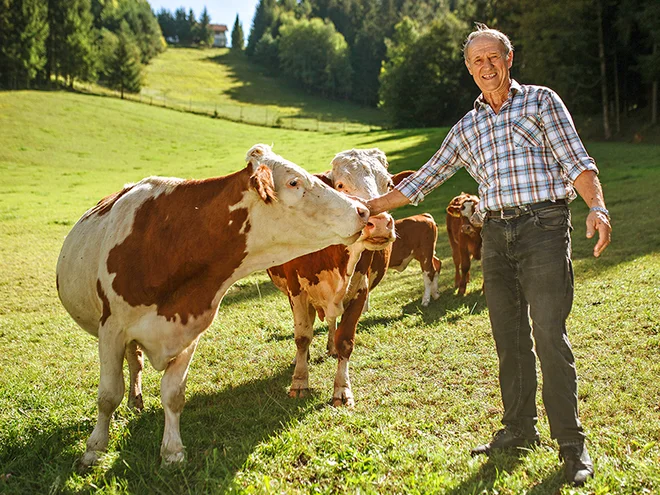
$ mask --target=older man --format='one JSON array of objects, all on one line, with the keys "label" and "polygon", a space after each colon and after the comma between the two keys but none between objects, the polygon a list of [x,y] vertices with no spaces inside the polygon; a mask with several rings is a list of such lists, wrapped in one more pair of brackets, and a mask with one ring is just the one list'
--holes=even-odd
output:
[{"label": "older man", "polygon": [[590,208],[586,221],[588,239],[599,233],[593,256],[599,257],[610,242],[611,227],[594,161],[587,153],[578,136],[569,113],[557,94],[545,87],[519,84],[509,76],[514,54],[507,35],[482,24],[468,36],[464,48],[465,64],[481,92],[472,109],[450,131],[440,148],[426,164],[390,192],[367,203],[372,215],[410,203],[416,204],[463,166],[479,184],[480,212],[484,218],[482,263],[486,298],[499,361],[499,374],[504,413],[502,420],[503,426],[487,444],[472,449],[472,455],[489,454],[495,450],[535,445],[539,442],[535,396],[537,383],[534,341],[543,374],[543,397],[552,437],[558,441],[568,482],[580,485],[593,475],[593,465],[584,443],[585,436],[578,417],[577,380],[574,358],[567,335],[566,322],[573,302],[573,274],[571,258],[571,217],[567,204],[579,194]]}]

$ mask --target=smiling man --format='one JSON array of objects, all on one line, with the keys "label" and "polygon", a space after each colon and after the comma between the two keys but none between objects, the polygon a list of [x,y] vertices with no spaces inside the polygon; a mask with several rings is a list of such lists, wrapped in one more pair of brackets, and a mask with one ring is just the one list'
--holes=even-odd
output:
[{"label": "smiling man", "polygon": [[366,202],[372,215],[411,203],[416,204],[463,166],[478,183],[480,199],[479,210],[484,222],[482,263],[485,293],[499,361],[499,379],[504,411],[502,422],[504,428],[495,433],[490,442],[472,449],[472,455],[489,454],[497,450],[528,447],[539,443],[535,397],[537,388],[536,359],[538,355],[543,375],[543,398],[552,436],[558,443],[567,481],[579,486],[593,476],[593,465],[584,443],[585,435],[578,417],[577,380],[574,358],[567,335],[566,323],[573,301],[573,276],[570,232],[572,228],[568,203],[580,195],[590,209],[586,222],[588,239],[599,233],[593,254],[598,257],[610,243],[611,227],[594,161],[587,153],[576,131],[570,114],[557,94],[547,87],[520,84],[509,76],[514,54],[510,39],[501,32],[479,23],[464,44],[465,65],[481,92],[472,109],[451,129],[440,148],[428,162],[389,193]]}]

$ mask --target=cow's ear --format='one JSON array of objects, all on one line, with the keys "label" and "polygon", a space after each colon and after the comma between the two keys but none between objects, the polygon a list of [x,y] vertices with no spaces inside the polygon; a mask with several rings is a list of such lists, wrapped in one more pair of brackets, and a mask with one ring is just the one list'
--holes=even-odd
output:
[{"label": "cow's ear", "polygon": [[415,173],[415,171],[411,170],[406,170],[408,171],[403,171],[398,173],[393,176],[392,175],[392,179],[394,186],[398,185],[402,180],[406,178]]},{"label": "cow's ear", "polygon": [[246,156],[246,160],[250,165],[252,171],[256,170],[264,156],[273,152],[270,146],[263,144],[256,144],[247,152]]},{"label": "cow's ear", "polygon": [[269,167],[260,164],[250,179],[250,187],[254,189],[265,203],[269,204],[277,200],[274,189],[274,183],[272,173]]},{"label": "cow's ear", "polygon": [[455,197],[450,203],[446,209],[447,213],[452,216],[455,217],[460,217],[461,215],[461,202],[459,198],[460,197]]},{"label": "cow's ear", "polygon": [[313,175],[324,183],[332,188],[333,187],[333,182],[331,176],[332,171],[328,171],[321,173],[315,174]]}]

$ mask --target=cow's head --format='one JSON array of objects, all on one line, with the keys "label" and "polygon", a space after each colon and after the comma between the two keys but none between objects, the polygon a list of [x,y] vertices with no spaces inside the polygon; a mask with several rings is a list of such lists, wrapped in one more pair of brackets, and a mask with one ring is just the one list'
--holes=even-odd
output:
[{"label": "cow's head", "polygon": [[[336,155],[331,163],[332,169],[326,173],[327,179],[337,191],[363,199],[371,199],[387,193],[393,186],[392,178],[387,169],[388,163],[385,154],[377,148],[370,149],[354,149],[341,152]],[[370,250],[380,250],[385,248],[395,241],[394,221],[390,213],[383,213],[370,217],[367,224],[363,230],[359,240],[364,242],[365,247]]]},{"label": "cow's head", "polygon": [[477,212],[477,205],[479,202],[479,197],[477,196],[462,192],[461,195],[457,196],[451,200],[446,210],[448,214],[454,217],[463,219],[462,220],[461,232],[467,235],[473,235],[477,234],[482,225]]},{"label": "cow's head", "polygon": [[[303,249],[305,253],[321,249],[332,244],[351,244],[358,238],[368,219],[368,209],[358,202],[338,193],[297,165],[274,153],[269,145],[259,144],[252,147],[248,152],[246,158],[251,175],[248,184],[254,195],[253,206],[256,209],[251,216],[252,228],[256,228],[254,224],[259,222],[259,236],[266,237],[259,242],[296,246],[296,250]],[[300,253],[288,259],[302,255]]]}]

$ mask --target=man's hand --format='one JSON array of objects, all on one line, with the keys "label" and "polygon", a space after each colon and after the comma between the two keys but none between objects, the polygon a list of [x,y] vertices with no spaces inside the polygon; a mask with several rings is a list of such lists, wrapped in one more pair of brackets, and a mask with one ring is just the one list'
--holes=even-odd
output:
[{"label": "man's hand", "polygon": [[601,254],[611,242],[611,234],[612,228],[608,217],[604,213],[596,211],[590,211],[586,221],[586,237],[590,239],[594,236],[595,232],[598,231],[598,240],[594,248],[593,255],[598,258]]}]

